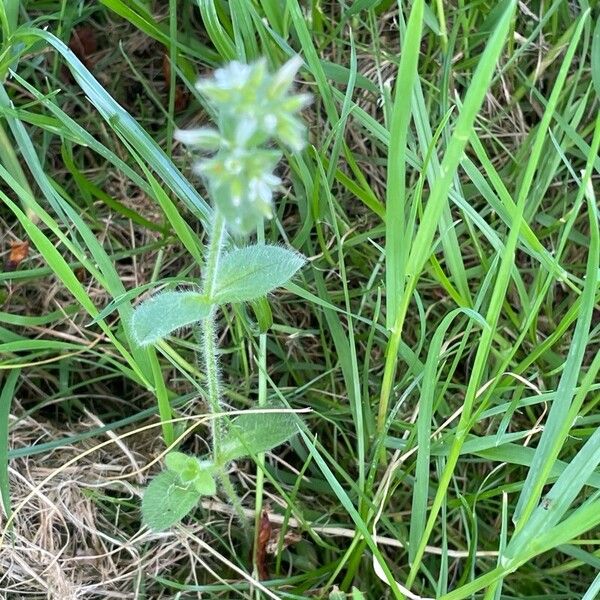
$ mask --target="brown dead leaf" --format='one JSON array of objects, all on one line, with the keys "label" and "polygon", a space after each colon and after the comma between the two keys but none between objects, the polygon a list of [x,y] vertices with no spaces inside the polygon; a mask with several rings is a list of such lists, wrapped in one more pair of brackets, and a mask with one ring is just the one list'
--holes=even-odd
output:
[{"label": "brown dead leaf", "polygon": [[169,55],[166,49],[163,52],[162,68],[163,76],[166,85],[168,85],[170,80],[171,74],[171,68]]},{"label": "brown dead leaf", "polygon": [[190,100],[190,96],[189,91],[185,87],[181,85],[176,85],[175,95],[174,112],[181,112],[187,108],[189,104]]},{"label": "brown dead leaf", "polygon": [[[279,549],[279,540],[281,529],[279,528],[272,528],[271,537],[267,545],[266,550],[267,554],[276,555]],[[294,531],[290,530],[284,536],[281,548],[282,550],[302,540],[302,535]]]},{"label": "brown dead leaf", "polygon": [[5,266],[6,271],[15,271],[23,260],[27,258],[29,250],[29,241],[12,241],[10,245],[11,249],[7,260]]},{"label": "brown dead leaf", "polygon": [[[95,63],[93,56],[97,50],[97,43],[95,31],[91,26],[81,26],[75,28],[72,32],[71,37],[68,44],[69,48],[84,65],[89,69],[93,67]],[[74,83],[75,79],[66,64],[63,64],[61,70],[61,79],[66,82],[70,83]]]},{"label": "brown dead leaf", "polygon": [[257,568],[259,572],[260,580],[267,580],[269,576],[267,561],[267,555],[275,555],[280,551],[300,541],[302,538],[301,534],[291,530],[287,531],[280,542],[281,528],[273,526],[269,518],[269,513],[268,509],[263,509],[259,525],[259,529],[257,538],[256,559]]},{"label": "brown dead leaf", "polygon": [[266,562],[266,549],[271,537],[271,531],[272,529],[267,510],[262,510],[257,539],[256,560],[260,579],[265,580],[269,578],[269,574]]}]

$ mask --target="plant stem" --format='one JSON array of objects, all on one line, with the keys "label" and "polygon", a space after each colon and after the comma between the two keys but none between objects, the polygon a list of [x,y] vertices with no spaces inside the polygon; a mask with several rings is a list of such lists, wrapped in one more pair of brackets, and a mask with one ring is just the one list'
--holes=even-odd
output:
[{"label": "plant stem", "polygon": [[[201,348],[207,380],[209,409],[213,417],[211,421],[212,456],[222,488],[235,511],[241,523],[245,523],[246,519],[241,502],[230,480],[220,455],[223,437],[227,427],[227,417],[214,417],[223,411],[221,403],[221,394],[216,339],[216,306],[213,306],[209,315],[202,323],[202,333]],[[225,222],[223,215],[216,209],[212,227],[205,267],[203,282],[203,292],[209,299],[213,297],[217,279]]]},{"label": "plant stem", "polygon": [[208,253],[205,264],[205,272],[203,280],[203,292],[209,298],[213,297],[216,280],[218,265],[219,261],[225,222],[223,215],[217,209],[215,211],[210,239],[208,249]]},{"label": "plant stem", "polygon": [[[411,296],[414,289],[414,284],[409,284],[405,289],[399,306],[394,325],[386,350],[385,364],[380,395],[379,409],[377,421],[377,435],[381,436],[385,435],[385,427],[389,409],[389,403],[393,387],[398,357],[398,351],[400,344],[405,318],[408,311]],[[383,444],[380,459],[383,463],[385,460],[385,447]]]},{"label": "plant stem", "polygon": [[[258,553],[260,526],[262,511],[263,498],[265,453],[260,453],[256,459],[257,468],[256,477],[255,508],[255,522],[253,546],[252,558],[253,566],[253,573],[255,577],[259,575],[258,560]],[[267,338],[265,333],[260,333],[259,338],[258,371],[258,407],[264,407],[267,402]],[[260,223],[257,232],[257,241],[264,244],[265,240],[264,231],[264,223]],[[256,598],[260,598],[259,590],[255,590]]]},{"label": "plant stem", "polygon": [[[220,385],[218,369],[218,359],[216,355],[216,327],[215,310],[203,321],[202,328],[202,347],[204,362],[204,366],[207,379],[209,410],[212,415],[218,414],[221,410],[220,391]],[[221,440],[223,436],[223,424],[221,418],[214,416],[211,420],[211,431],[213,460],[215,465],[220,465],[220,452]]]},{"label": "plant stem", "polygon": [[246,516],[240,499],[233,485],[224,466],[218,474],[219,479],[222,488],[225,492],[242,526],[246,542],[250,542],[249,531],[247,524],[248,520]]},{"label": "plant stem", "polygon": [[[218,367],[218,360],[216,352],[216,321],[215,314],[217,308],[213,307],[210,315],[202,322],[202,340],[201,347],[207,379],[208,391],[208,399],[210,412],[214,415],[221,412],[221,397]],[[203,292],[209,298],[213,297],[224,230],[224,218],[218,210],[215,213],[205,266],[205,271],[203,283]],[[212,449],[215,466],[220,464],[219,455],[223,429],[222,420],[214,417],[211,421]]]}]

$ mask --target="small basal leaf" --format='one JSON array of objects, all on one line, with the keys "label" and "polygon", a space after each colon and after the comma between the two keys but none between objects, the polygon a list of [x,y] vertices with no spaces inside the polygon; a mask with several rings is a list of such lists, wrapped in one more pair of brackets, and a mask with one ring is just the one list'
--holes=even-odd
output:
[{"label": "small basal leaf", "polygon": [[214,302],[221,304],[232,302],[250,301],[260,297],[285,284],[302,266],[305,262],[305,258],[299,253],[279,246],[267,245],[253,245],[231,251],[224,256],[219,266],[218,278],[214,298]]},{"label": "small basal leaf", "polygon": [[204,495],[214,495],[216,492],[216,485],[213,474],[214,468],[212,461],[204,460],[176,451],[171,451],[165,458],[165,463],[168,469],[179,477],[182,484],[187,485],[193,485],[199,494]]},{"label": "small basal leaf", "polygon": [[172,471],[164,471],[153,479],[145,491],[142,502],[142,511],[143,523],[155,532],[165,530],[185,517],[197,504],[201,495],[194,484],[183,485],[178,475]]},{"label": "small basal leaf", "polygon": [[210,314],[211,305],[203,294],[193,291],[173,291],[158,294],[143,303],[134,311],[131,323],[131,330],[135,340],[140,346],[150,345],[159,341],[176,330],[202,320]]},{"label": "small basal leaf", "polygon": [[268,451],[284,443],[298,432],[297,418],[293,413],[272,412],[243,414],[234,419],[226,436],[222,443],[221,452],[221,457],[225,462],[246,456]]},{"label": "small basal leaf", "polygon": [[175,451],[170,451],[165,457],[165,462],[167,469],[173,471],[178,474],[183,472],[187,468],[191,457],[181,452]]},{"label": "small basal leaf", "polygon": [[197,492],[202,495],[211,496],[216,494],[216,483],[213,475],[210,470],[201,470],[196,474],[196,478],[194,479],[193,484]]}]

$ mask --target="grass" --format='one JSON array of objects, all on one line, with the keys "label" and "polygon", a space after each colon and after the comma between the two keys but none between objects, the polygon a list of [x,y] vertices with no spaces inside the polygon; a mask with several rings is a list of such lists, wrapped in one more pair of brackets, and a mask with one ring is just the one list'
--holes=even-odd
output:
[{"label": "grass", "polygon": [[[5,265],[14,241],[29,241],[29,256],[13,269],[0,271],[0,490],[4,511],[0,559],[0,597],[69,598],[76,596],[150,598],[336,598],[336,590],[350,598],[595,599],[600,592],[599,498],[600,238],[598,229],[600,32],[599,2],[454,2],[367,0],[324,2],[289,0],[71,3],[57,0],[6,0],[0,8],[2,38],[0,106],[0,221]],[[274,218],[260,234],[266,242],[290,245],[309,257],[310,265],[266,306],[230,306],[219,325],[224,394],[232,409],[241,410],[279,398],[302,413],[306,431],[262,460],[237,462],[230,475],[271,554],[244,550],[247,536],[222,498],[206,500],[183,525],[164,535],[140,530],[140,495],[169,445],[182,436],[184,452],[205,452],[207,432],[205,375],[195,361],[192,334],[143,350],[131,342],[128,325],[134,304],[166,285],[202,277],[192,265],[201,263],[210,209],[201,184],[190,172],[190,158],[173,139],[173,130],[209,121],[193,82],[226,60],[266,57],[274,68],[296,52],[306,61],[298,83],[314,96],[306,112],[311,144],[300,156],[290,156]],[[77,56],[68,48],[75,28],[86,28],[96,44]]]}]

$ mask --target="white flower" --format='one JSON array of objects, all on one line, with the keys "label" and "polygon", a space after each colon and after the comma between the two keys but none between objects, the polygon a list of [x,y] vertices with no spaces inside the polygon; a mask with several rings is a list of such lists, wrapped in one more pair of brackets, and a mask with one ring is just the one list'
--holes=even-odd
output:
[{"label": "white flower", "polygon": [[289,94],[294,78],[303,61],[296,56],[274,74],[268,73],[265,59],[248,65],[235,61],[216,71],[213,78],[199,81],[197,87],[216,111],[219,131],[209,128],[177,132],[176,138],[184,143],[215,154],[196,163],[194,169],[204,177],[216,207],[224,216],[229,228],[235,233],[247,234],[254,230],[263,218],[271,218],[273,191],[282,181],[272,173],[280,157],[279,153],[264,147],[273,138],[294,151],[300,151],[305,143],[305,127],[297,113],[309,103],[310,97],[305,94]]}]

